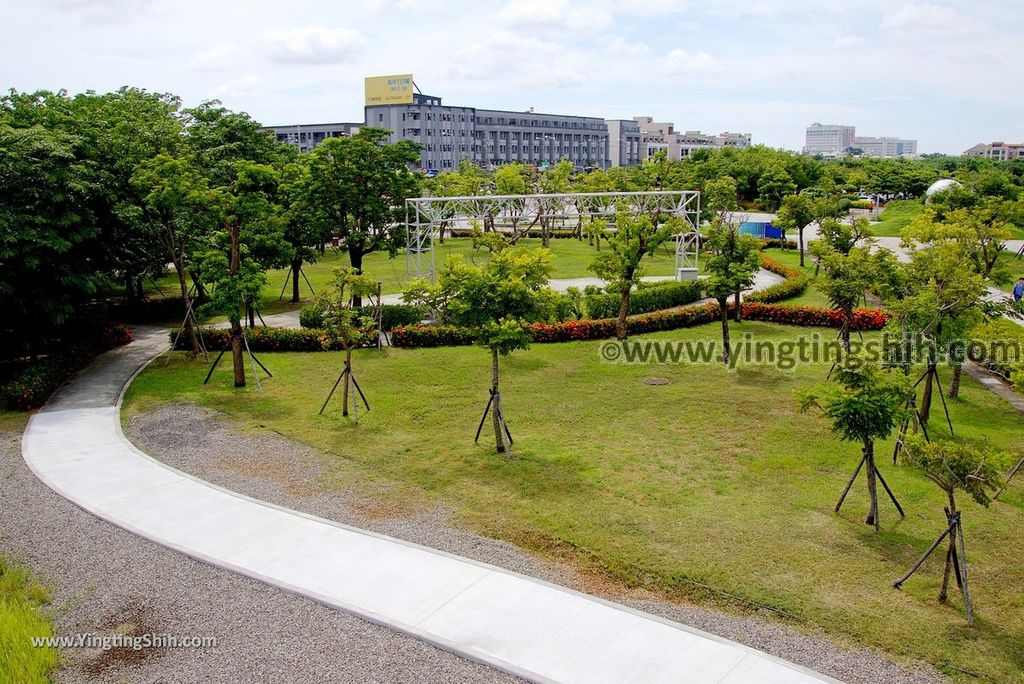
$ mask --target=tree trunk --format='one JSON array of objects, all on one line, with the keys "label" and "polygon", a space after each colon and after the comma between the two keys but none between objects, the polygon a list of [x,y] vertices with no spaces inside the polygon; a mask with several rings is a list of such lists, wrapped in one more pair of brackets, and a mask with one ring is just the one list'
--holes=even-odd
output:
[{"label": "tree trunk", "polygon": [[548,226],[549,219],[541,219],[542,245],[544,248],[548,248],[550,244]]},{"label": "tree trunk", "polygon": [[953,365],[953,371],[950,386],[947,392],[947,397],[951,399],[958,398],[963,367],[963,363]]},{"label": "tree trunk", "polygon": [[738,323],[742,322],[741,303],[741,288],[737,285],[734,295],[734,302],[735,306],[734,315],[734,321]]},{"label": "tree trunk", "polygon": [[853,325],[853,314],[852,310],[843,310],[844,319],[843,324],[840,330],[840,335],[844,350],[849,355],[851,348],[851,337]]},{"label": "tree trunk", "polygon": [[[236,315],[231,322],[231,342],[234,373],[234,387],[242,387],[246,386],[242,341],[243,334],[240,322]],[[229,275],[232,279],[237,278],[240,267],[240,228],[236,222],[232,222],[229,231],[231,243],[230,250]]]},{"label": "tree trunk", "polygon": [[189,273],[195,287],[196,293],[196,300],[200,302],[206,301],[207,295],[205,288],[199,273],[196,272],[195,269],[189,269]]},{"label": "tree trunk", "polygon": [[[953,560],[956,553],[956,541],[957,535],[954,529],[949,535],[949,544],[946,555],[943,575],[943,579],[938,597],[939,602],[944,602],[947,600],[949,579],[951,572],[954,568]],[[955,499],[951,491],[947,491],[947,495],[949,502],[949,506],[946,511],[947,519],[947,524],[951,523],[951,519],[956,513],[956,508]]]},{"label": "tree trunk", "polygon": [[728,365],[730,361],[730,341],[729,330],[728,307],[728,299],[724,297],[718,299],[720,309],[722,329],[722,338],[723,342],[722,359],[724,364]]},{"label": "tree trunk", "polygon": [[624,340],[627,335],[627,319],[631,294],[631,288],[626,288],[621,295],[620,308],[616,325],[616,335],[618,340]]},{"label": "tree trunk", "polygon": [[246,300],[246,312],[247,316],[248,326],[251,329],[255,328],[255,308],[254,303],[250,300]]},{"label": "tree trunk", "polygon": [[296,303],[300,302],[300,284],[301,270],[303,263],[303,258],[296,256],[292,260],[291,265],[293,278],[292,299],[292,303]]},{"label": "tree trunk", "polygon": [[492,383],[491,390],[493,398],[492,407],[492,420],[495,434],[496,444],[496,449],[498,453],[506,453],[506,448],[502,425],[500,417],[501,415],[499,385],[499,355],[496,348],[492,348]]},{"label": "tree trunk", "polygon": [[348,416],[349,398],[350,386],[352,383],[351,357],[352,355],[351,348],[346,348],[346,355],[345,368],[349,371],[344,384],[343,393],[343,416]]},{"label": "tree trunk", "polygon": [[864,453],[865,461],[864,466],[867,472],[867,483],[870,500],[870,505],[868,514],[865,523],[872,525],[879,531],[880,528],[874,456],[874,445],[872,440],[865,440]]},{"label": "tree trunk", "polygon": [[[362,265],[364,254],[360,249],[351,246],[349,249],[350,264],[353,270],[357,274],[362,274]],[[352,307],[361,307],[361,297],[357,295],[353,295],[352,300]]]},{"label": "tree trunk", "polygon": [[798,235],[800,258],[800,267],[804,268],[805,265],[804,258],[805,253],[804,248],[804,227],[800,227],[798,231]]},{"label": "tree trunk", "polygon": [[933,392],[933,380],[935,365],[929,362],[924,384],[919,411],[919,420],[926,425],[929,419]]},{"label": "tree trunk", "polygon": [[[183,328],[183,334],[191,350],[192,357],[198,356],[201,352],[201,348],[195,328],[192,316],[186,316]],[[186,313],[188,311],[191,303],[188,295],[188,291],[186,267],[175,259],[175,268],[178,274],[180,288]]]}]

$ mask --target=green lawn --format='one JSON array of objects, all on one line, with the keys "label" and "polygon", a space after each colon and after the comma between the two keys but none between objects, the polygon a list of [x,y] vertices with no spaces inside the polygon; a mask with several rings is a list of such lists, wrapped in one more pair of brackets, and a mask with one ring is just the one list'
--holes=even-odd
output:
[{"label": "green lawn", "polygon": [[23,567],[9,562],[0,557],[0,681],[21,684],[45,684],[51,681],[50,674],[57,667],[59,658],[56,650],[52,648],[35,648],[31,643],[31,637],[52,637],[50,621],[41,613],[41,606],[49,603],[49,595],[45,588],[32,578]]},{"label": "green lawn", "polygon": [[803,271],[806,276],[812,280],[806,290],[800,296],[785,300],[781,304],[821,307],[830,307],[827,297],[818,287],[815,281],[814,265],[813,258],[810,254],[805,252],[805,266],[802,270],[799,264],[799,250],[765,249],[764,254],[769,257],[792,268]]},{"label": "green lawn", "polygon": [[[557,279],[595,276],[587,268],[598,252],[585,241],[568,238],[551,239],[553,272],[552,277]],[[364,258],[363,271],[380,282],[385,294],[401,292],[406,280],[406,256],[403,249],[394,260],[385,253],[371,253]],[[332,280],[334,267],[349,266],[348,254],[329,248],[324,258],[314,264],[305,265],[303,270],[317,292],[323,291]],[[292,308],[290,280],[282,302],[278,301],[288,273],[288,268],[267,271],[267,283],[263,291],[263,312],[271,313]],[[470,260],[486,260],[487,251],[473,251],[470,238],[447,238],[444,243],[435,243],[435,259],[437,268],[441,267],[449,254],[459,254]],[[674,274],[674,247],[670,244],[659,249],[654,256],[645,258],[645,275],[665,276]],[[179,292],[176,275],[171,270],[158,281],[167,296],[176,296]],[[523,238],[516,244],[530,248],[541,246],[541,238]],[[302,281],[300,293],[304,306],[313,298],[306,283]]]},{"label": "green lawn", "polygon": [[871,226],[872,233],[880,237],[900,237],[902,231],[915,217],[924,211],[924,203],[918,199],[912,200],[891,200],[879,215],[879,222]]},{"label": "green lawn", "polygon": [[[830,511],[859,457],[858,446],[838,443],[819,414],[798,414],[795,391],[822,382],[828,367],[807,366],[788,373],[760,366],[730,372],[716,365],[627,366],[600,363],[598,342],[535,345],[502,361],[504,409],[514,437],[517,457],[511,461],[493,454],[486,441],[475,447],[471,439],[487,398],[489,364],[486,352],[478,348],[400,349],[356,351],[354,367],[374,409],[355,427],[335,407],[322,417],[316,413],[341,367],[341,353],[262,354],[274,374],[259,391],[231,389],[230,364],[222,364],[209,386],[202,385],[206,364],[177,357],[169,367],[152,364],[128,390],[125,417],[164,402],[193,401],[225,411],[244,429],[270,428],[321,450],[326,468],[322,486],[356,491],[398,508],[433,502],[452,508],[461,525],[542,553],[570,557],[617,582],[741,611],[755,605],[801,629],[826,632],[839,642],[878,648],[901,657],[922,658],[955,675],[958,667],[998,681],[1016,680],[1024,669],[1024,568],[1020,553],[1024,519],[1024,483],[1018,481],[988,510],[962,499],[977,625],[967,628],[957,596],[944,606],[936,601],[941,571],[939,553],[899,592],[890,586],[942,530],[944,494],[921,474],[882,458],[880,467],[909,514],[904,521],[883,501],[881,534],[861,523],[867,507],[863,478],[856,486],[840,516]],[[967,376],[960,398],[951,405],[959,435],[1020,451],[1024,418]],[[777,341],[815,332],[831,340],[832,332],[748,322],[731,328],[736,339],[748,332]],[[662,340],[719,339],[716,324],[650,336]],[[668,386],[648,386],[640,381],[651,374],[671,380]],[[880,454],[892,453],[889,443],[878,446]]]}]

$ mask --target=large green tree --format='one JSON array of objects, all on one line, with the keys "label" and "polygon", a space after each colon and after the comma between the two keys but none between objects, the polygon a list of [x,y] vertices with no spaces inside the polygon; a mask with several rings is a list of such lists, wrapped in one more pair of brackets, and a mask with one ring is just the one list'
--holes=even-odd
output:
[{"label": "large green tree", "polygon": [[[735,309],[741,308],[739,292],[750,285],[761,264],[761,259],[756,239],[751,236],[740,234],[736,225],[716,217],[707,228],[703,241],[706,257],[705,261],[708,277],[703,284],[705,292],[718,302],[722,329],[722,362],[728,365],[730,361],[730,340],[728,314],[728,300],[731,295],[736,297]],[[742,318],[737,312],[737,322]]]},{"label": "large green tree", "polygon": [[364,128],[351,137],[331,138],[310,152],[309,173],[304,190],[305,219],[324,235],[337,236],[348,254],[351,268],[362,274],[364,255],[377,251],[386,251],[393,257],[404,244],[406,234],[401,224],[405,219],[405,200],[418,192],[418,178],[408,167],[419,159],[418,145],[406,140],[388,145],[389,131],[375,128]]}]

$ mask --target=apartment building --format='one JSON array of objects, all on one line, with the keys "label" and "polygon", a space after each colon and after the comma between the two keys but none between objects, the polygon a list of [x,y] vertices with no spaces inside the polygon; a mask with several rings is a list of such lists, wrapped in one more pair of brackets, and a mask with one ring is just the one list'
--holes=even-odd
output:
[{"label": "apartment building", "polygon": [[335,137],[347,137],[357,132],[362,125],[361,123],[323,123],[319,124],[305,124],[270,126],[263,129],[275,135],[277,141],[297,146],[300,152],[308,152],[328,138]]},{"label": "apartment building", "polygon": [[864,156],[890,158],[917,156],[917,141],[892,137],[867,137],[855,136],[853,148],[860,150]]},{"label": "apartment building", "polygon": [[823,124],[817,122],[805,128],[805,145],[803,149],[804,154],[813,155],[820,155],[827,158],[831,158],[845,155],[849,149],[855,146],[855,126]]},{"label": "apartment building", "polygon": [[622,167],[636,165],[642,163],[641,149],[643,134],[635,120],[614,119],[606,121],[609,144],[608,165],[614,167]]},{"label": "apartment building", "polygon": [[989,144],[981,143],[970,148],[962,153],[962,157],[979,157],[1003,161],[1007,161],[1019,158],[1024,157],[1024,144],[1016,144],[1000,142],[994,142]]},{"label": "apartment building", "polygon": [[674,124],[665,122],[656,122],[649,116],[633,117],[642,134],[641,145],[641,159],[653,158],[658,151],[665,150],[669,160],[679,160],[687,157],[698,149],[712,149],[726,147],[742,148],[750,146],[752,138],[750,134],[725,132],[716,136],[704,134],[699,131],[690,131],[680,132],[675,130]]}]

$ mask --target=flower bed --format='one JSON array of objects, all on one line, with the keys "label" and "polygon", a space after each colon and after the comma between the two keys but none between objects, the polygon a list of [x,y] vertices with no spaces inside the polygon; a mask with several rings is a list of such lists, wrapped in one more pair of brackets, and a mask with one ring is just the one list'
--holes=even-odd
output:
[{"label": "flower bed", "polygon": [[[790,325],[839,328],[842,324],[842,314],[836,310],[813,307],[778,305],[752,302],[742,304],[742,315],[749,320],[770,322]],[[632,335],[691,327],[720,320],[720,312],[717,303],[709,303],[668,311],[661,311],[629,317],[628,330]],[[588,319],[558,323],[536,323],[529,326],[534,342],[539,343],[605,339],[615,336],[615,319]],[[393,332],[392,345],[400,347],[421,347],[454,346],[472,344],[473,337],[469,330],[450,326],[418,326],[397,327]],[[889,314],[881,310],[857,309],[854,313],[854,324],[862,331],[880,330],[889,319]]]},{"label": "flower bed", "polygon": [[783,282],[759,291],[748,294],[745,298],[747,302],[772,303],[798,296],[804,292],[809,285],[809,279],[802,273],[768,257],[762,255],[762,267],[766,270],[781,276],[785,279]]},{"label": "flower bed", "polygon": [[8,406],[15,410],[27,410],[41,406],[58,387],[80,369],[86,366],[99,354],[132,341],[133,333],[127,326],[116,324],[101,327],[87,334],[85,338],[71,342],[62,353],[52,355],[41,361],[27,366],[18,372],[0,388],[0,395]]}]

